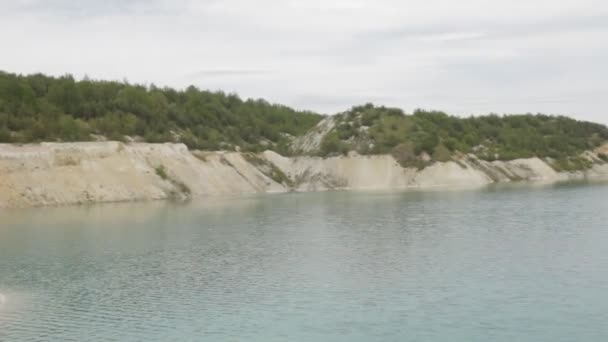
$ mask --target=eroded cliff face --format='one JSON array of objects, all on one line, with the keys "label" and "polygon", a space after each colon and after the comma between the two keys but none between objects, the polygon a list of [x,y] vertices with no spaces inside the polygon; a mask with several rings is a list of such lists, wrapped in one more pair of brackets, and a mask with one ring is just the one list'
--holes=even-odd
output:
[{"label": "eroded cliff face", "polygon": [[285,187],[274,182],[249,163],[239,153],[212,153],[195,156],[183,144],[125,144],[117,142],[97,142],[89,143],[46,144],[18,146],[0,145],[0,207],[14,207],[121,201],[151,200],[194,196],[282,191],[286,191]]},{"label": "eroded cliff face", "polygon": [[608,165],[597,158],[593,168],[584,172],[570,173],[558,173],[546,162],[537,158],[516,160],[505,162],[488,162],[479,160],[472,156],[463,156],[455,161],[434,164],[421,170],[401,167],[390,155],[370,156],[352,155],[328,158],[308,157],[287,158],[270,151],[261,154],[189,151],[183,144],[125,144],[118,142],[92,142],[88,143],[45,143],[38,145],[0,145],[0,207],[18,207],[123,201],[155,200],[159,199],[294,191],[313,191],[337,189],[366,190],[380,190],[441,187],[478,187],[497,182],[528,180],[551,182],[573,179],[608,179]]},{"label": "eroded cliff face", "polygon": [[450,187],[478,187],[500,182],[531,181],[554,182],[590,178],[608,178],[608,165],[597,160],[593,168],[584,172],[570,173],[558,173],[546,162],[538,158],[488,162],[477,159],[474,155],[463,156],[455,161],[435,163],[421,170],[413,168],[403,168],[391,155],[365,156],[353,154],[346,156],[326,158],[308,157],[285,158],[271,151],[266,151],[264,157],[279,167],[293,182],[295,190],[306,191],[337,189],[351,189],[356,190],[373,189],[378,190],[393,189]]}]

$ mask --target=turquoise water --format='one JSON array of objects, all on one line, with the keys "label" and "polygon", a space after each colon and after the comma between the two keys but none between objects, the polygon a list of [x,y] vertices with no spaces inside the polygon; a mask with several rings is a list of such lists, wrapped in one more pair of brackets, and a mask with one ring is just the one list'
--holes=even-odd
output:
[{"label": "turquoise water", "polygon": [[458,192],[363,193],[334,192],[200,200],[189,203],[143,203],[0,211],[0,291],[7,299],[0,307],[0,341],[512,341],[608,341],[608,185],[570,185],[540,188],[518,187]]}]

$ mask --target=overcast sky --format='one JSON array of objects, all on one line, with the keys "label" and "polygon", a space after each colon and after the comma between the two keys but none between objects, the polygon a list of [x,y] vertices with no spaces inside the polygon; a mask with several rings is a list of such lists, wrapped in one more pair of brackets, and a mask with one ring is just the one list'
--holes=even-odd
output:
[{"label": "overcast sky", "polygon": [[0,0],[0,70],[21,73],[42,72],[55,75],[70,73],[80,78],[86,74],[92,78],[122,80],[183,88],[191,83],[201,88],[239,93],[243,97],[262,97],[271,101],[331,114],[367,102],[401,107],[408,111],[417,108],[438,109],[457,114],[546,112],[608,123],[608,0],[299,0],[11,0]]}]

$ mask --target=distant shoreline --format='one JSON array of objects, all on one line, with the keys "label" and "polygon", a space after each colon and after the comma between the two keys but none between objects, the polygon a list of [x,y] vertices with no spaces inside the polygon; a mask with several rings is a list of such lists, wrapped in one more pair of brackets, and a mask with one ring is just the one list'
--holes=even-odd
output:
[{"label": "distant shoreline", "polygon": [[445,162],[435,162],[421,169],[403,167],[390,155],[359,155],[351,152],[348,156],[325,157],[285,157],[271,151],[260,153],[191,151],[183,144],[165,144],[102,142],[48,143],[20,145],[0,144],[0,208],[11,208],[93,203],[195,198],[212,196],[335,190],[387,190],[432,189],[459,187],[480,187],[491,184],[524,181],[555,182],[586,179],[599,180],[608,179],[608,163],[595,162],[588,170],[573,172],[557,172],[546,162],[538,158],[488,162],[469,155]]}]

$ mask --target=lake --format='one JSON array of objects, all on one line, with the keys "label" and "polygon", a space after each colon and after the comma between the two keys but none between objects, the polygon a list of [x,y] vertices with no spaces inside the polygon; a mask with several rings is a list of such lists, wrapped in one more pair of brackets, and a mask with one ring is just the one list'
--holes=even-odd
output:
[{"label": "lake", "polygon": [[0,341],[469,341],[607,341],[608,333],[608,185],[566,184],[555,186],[507,186],[468,191],[395,192],[332,192],[201,199],[186,203],[161,202],[11,210],[0,211],[0,291],[6,299],[0,306]]}]

